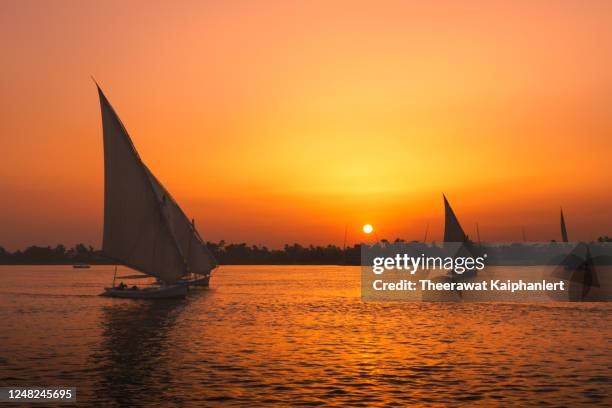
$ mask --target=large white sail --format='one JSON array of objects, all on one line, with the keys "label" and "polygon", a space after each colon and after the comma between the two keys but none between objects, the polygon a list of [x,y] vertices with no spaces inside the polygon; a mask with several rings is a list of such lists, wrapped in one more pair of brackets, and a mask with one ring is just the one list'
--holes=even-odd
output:
[{"label": "large white sail", "polygon": [[100,88],[98,87],[102,114],[104,149],[104,172],[105,176],[104,193],[104,219],[103,252],[110,258],[146,274],[157,277],[167,283],[173,283],[189,273],[189,267],[175,236],[174,229],[168,219],[168,200],[161,199],[154,186],[150,172],[140,158],[125,128]]}]

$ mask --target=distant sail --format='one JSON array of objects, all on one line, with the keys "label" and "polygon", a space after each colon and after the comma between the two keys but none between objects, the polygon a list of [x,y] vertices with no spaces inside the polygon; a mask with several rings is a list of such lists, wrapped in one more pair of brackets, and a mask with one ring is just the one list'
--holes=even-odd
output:
[{"label": "distant sail", "polygon": [[100,88],[98,88],[102,114],[104,147],[104,168],[105,180],[103,252],[109,257],[143,273],[156,277],[167,283],[173,283],[191,272],[206,273],[215,266],[214,258],[209,253],[199,236],[176,203],[141,160],[125,128]]},{"label": "distant sail", "polygon": [[447,199],[443,194],[445,210],[445,223],[444,238],[444,242],[467,242],[468,238],[460,224]]},{"label": "distant sail", "polygon": [[[444,200],[445,212],[444,249],[451,252],[449,253],[453,258],[462,257],[474,257],[477,251],[472,244],[465,233],[449,203],[445,196],[443,195]],[[460,273],[454,271],[449,271],[450,276],[454,279],[470,278],[477,275],[477,272],[474,268]]]},{"label": "distant sail", "polygon": [[566,227],[563,212],[563,211],[561,208],[560,215],[560,226],[561,230],[562,242],[568,242],[568,239]]}]

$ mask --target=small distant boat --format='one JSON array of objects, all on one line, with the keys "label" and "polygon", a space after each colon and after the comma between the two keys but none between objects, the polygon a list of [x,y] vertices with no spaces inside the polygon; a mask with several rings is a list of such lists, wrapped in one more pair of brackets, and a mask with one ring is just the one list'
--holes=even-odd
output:
[{"label": "small distant boat", "polygon": [[102,248],[104,255],[147,276],[156,278],[159,286],[140,289],[134,286],[129,288],[124,284],[115,287],[116,269],[112,287],[104,289],[103,296],[143,299],[151,299],[185,297],[189,286],[208,286],[212,270],[218,265],[195,228],[195,220],[190,221],[175,200],[142,161],[126,129],[97,83],[102,115],[104,150],[104,227]]},{"label": "small distant boat", "polygon": [[86,269],[90,268],[90,265],[88,264],[75,264],[71,266],[75,269]]},{"label": "small distant boat", "polygon": [[597,297],[590,294],[592,288],[597,288],[601,287],[596,266],[596,259],[591,255],[590,245],[586,243],[580,242],[574,248],[551,274],[553,277],[567,281],[569,286],[568,291],[569,301],[578,301],[597,300]]}]

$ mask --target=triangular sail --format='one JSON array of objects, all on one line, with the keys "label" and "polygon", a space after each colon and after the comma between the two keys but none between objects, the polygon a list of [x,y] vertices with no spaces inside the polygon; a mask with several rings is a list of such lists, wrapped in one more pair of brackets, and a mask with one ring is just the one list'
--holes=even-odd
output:
[{"label": "triangular sail", "polygon": [[444,238],[444,242],[467,242],[467,237],[457,218],[450,205],[446,197],[443,195],[444,200],[445,212],[445,221]]},{"label": "triangular sail", "polygon": [[100,88],[98,87],[102,114],[104,149],[104,229],[102,250],[107,256],[141,272],[158,278],[167,283],[173,283],[188,273],[188,266],[162,208],[164,204],[159,199],[151,182],[150,173],[140,158],[125,128]]},{"label": "triangular sail", "polygon": [[[443,195],[444,200],[445,212],[444,248],[453,258],[462,257],[474,257],[476,252],[474,247],[468,237],[465,233],[449,203],[445,196]],[[474,269],[460,273],[455,272],[453,269],[450,273],[454,280],[459,276],[467,277],[476,276],[477,272],[475,269]]]},{"label": "triangular sail", "polygon": [[561,230],[562,242],[568,243],[568,237],[565,223],[563,211],[561,208],[560,215],[560,226]]},{"label": "triangular sail", "polygon": [[194,224],[190,221],[170,194],[150,171],[148,171],[151,182],[159,201],[162,202],[162,209],[175,239],[189,268],[189,272],[202,275],[208,274],[212,269],[216,267],[216,261],[197,232]]}]

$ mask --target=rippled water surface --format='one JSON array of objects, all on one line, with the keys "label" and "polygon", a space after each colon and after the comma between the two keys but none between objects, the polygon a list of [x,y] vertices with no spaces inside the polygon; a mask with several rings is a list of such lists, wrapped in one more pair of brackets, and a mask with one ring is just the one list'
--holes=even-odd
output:
[{"label": "rippled water surface", "polygon": [[[53,385],[76,386],[78,404],[101,406],[311,405],[366,406],[447,405],[533,405],[571,406],[593,404],[612,405],[612,303],[468,304],[426,303],[363,303],[360,299],[360,269],[349,267],[307,267],[249,266],[221,267],[213,276],[210,290],[193,291],[185,301],[145,301],[110,299],[97,296],[112,280],[112,267],[103,266],[80,270],[62,266],[0,266],[0,308],[0,385]],[[119,274],[134,273],[124,269]]]}]

